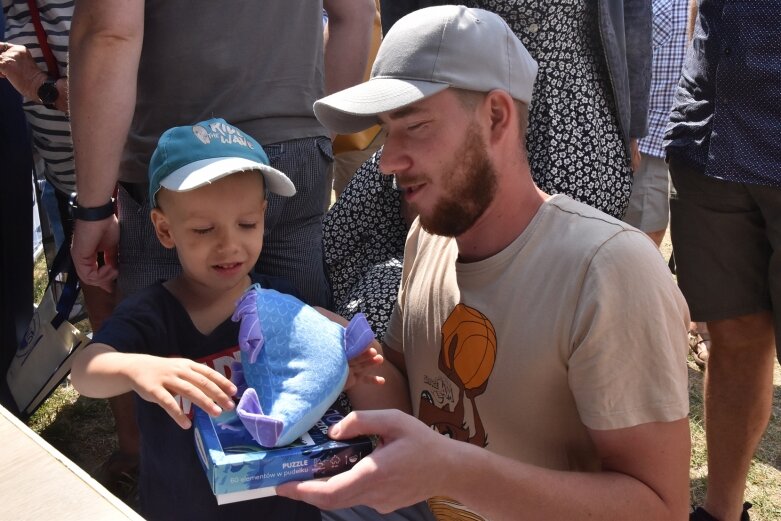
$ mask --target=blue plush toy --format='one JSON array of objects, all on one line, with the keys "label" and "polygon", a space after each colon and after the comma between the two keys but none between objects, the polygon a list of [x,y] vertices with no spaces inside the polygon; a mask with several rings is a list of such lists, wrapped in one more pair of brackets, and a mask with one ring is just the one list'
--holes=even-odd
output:
[{"label": "blue plush toy", "polygon": [[239,339],[242,361],[241,365],[234,368],[234,381],[241,391],[244,383],[247,387],[241,396],[237,409],[237,415],[255,440],[264,447],[276,447],[290,444],[310,429],[333,403],[343,388],[348,375],[348,360],[362,353],[375,337],[363,314],[356,315],[345,328],[325,317],[316,310],[294,297],[255,285],[247,290],[238,303],[233,317],[234,321],[241,321]]}]

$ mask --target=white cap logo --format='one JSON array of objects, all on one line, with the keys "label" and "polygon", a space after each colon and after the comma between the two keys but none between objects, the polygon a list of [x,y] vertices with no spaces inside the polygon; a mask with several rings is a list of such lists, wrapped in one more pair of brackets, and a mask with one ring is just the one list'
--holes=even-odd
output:
[{"label": "white cap logo", "polygon": [[209,144],[211,140],[208,133],[207,129],[199,125],[196,125],[192,127],[193,134],[204,144]]}]

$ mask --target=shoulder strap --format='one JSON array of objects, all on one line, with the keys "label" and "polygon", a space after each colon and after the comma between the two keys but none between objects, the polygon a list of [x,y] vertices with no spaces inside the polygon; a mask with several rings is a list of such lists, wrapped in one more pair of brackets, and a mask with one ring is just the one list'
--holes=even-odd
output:
[{"label": "shoulder strap", "polygon": [[36,0],[28,0],[28,5],[32,22],[35,28],[37,38],[47,66],[49,76],[55,80],[60,78],[59,69],[57,62],[49,45],[42,25]]},{"label": "shoulder strap", "polygon": [[79,280],[70,253],[70,245],[65,241],[60,247],[49,271],[49,285],[53,284],[58,275],[63,274],[65,277],[61,292],[56,304],[57,315],[51,321],[53,327],[57,329],[63,321],[68,320],[79,293],[80,287]]}]

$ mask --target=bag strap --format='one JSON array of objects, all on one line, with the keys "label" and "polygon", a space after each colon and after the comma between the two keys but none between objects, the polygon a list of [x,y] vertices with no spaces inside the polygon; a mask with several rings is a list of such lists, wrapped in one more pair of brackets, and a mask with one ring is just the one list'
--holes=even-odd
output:
[{"label": "bag strap", "polygon": [[49,272],[49,285],[55,282],[55,278],[61,274],[65,274],[65,281],[62,287],[62,291],[57,302],[57,313],[51,322],[52,326],[56,329],[65,321],[69,318],[73,307],[78,297],[80,286],[78,277],[70,253],[70,246],[67,242],[63,242],[56,255]]},{"label": "bag strap", "polygon": [[56,80],[60,78],[59,68],[55,57],[48,43],[45,31],[42,25],[40,17],[40,13],[37,5],[36,0],[28,0],[28,6],[31,18],[42,53],[47,65],[48,74],[52,79]]}]

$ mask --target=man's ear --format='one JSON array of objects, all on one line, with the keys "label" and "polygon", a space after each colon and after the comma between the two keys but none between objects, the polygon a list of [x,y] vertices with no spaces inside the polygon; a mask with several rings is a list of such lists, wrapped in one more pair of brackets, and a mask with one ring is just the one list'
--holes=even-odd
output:
[{"label": "man's ear", "polygon": [[170,229],[170,224],[164,212],[159,208],[153,208],[150,213],[150,217],[153,223],[157,237],[161,244],[166,248],[171,249],[175,247],[175,242]]},{"label": "man's ear", "polygon": [[488,93],[485,98],[484,103],[490,119],[490,138],[492,142],[497,142],[508,137],[508,133],[517,132],[518,124],[516,120],[514,102],[511,96],[506,92],[502,90],[493,90]]}]

